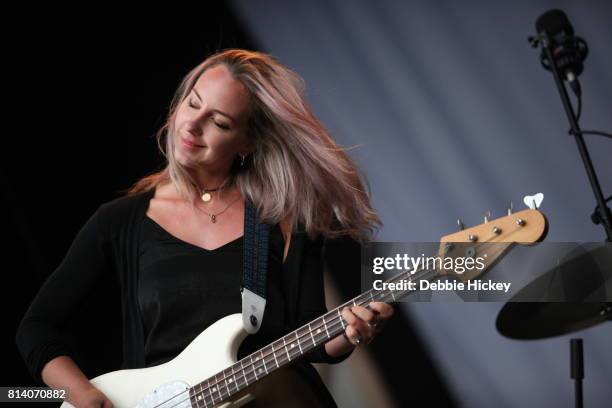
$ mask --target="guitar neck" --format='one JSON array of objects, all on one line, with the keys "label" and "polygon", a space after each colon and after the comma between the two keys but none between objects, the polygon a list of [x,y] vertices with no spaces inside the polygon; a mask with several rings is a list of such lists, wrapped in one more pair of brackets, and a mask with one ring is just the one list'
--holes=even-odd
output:
[{"label": "guitar neck", "polygon": [[[289,364],[341,334],[345,329],[347,324],[341,315],[342,308],[353,306],[366,306],[373,301],[393,303],[413,292],[407,285],[399,285],[407,289],[385,290],[378,291],[371,289],[304,325],[290,333],[242,359],[230,367],[191,387],[190,392],[190,398],[193,406],[202,407],[211,407],[228,399],[243,389],[266,376],[275,370]],[[420,270],[414,273],[406,272],[400,273],[385,281],[385,283],[392,283],[415,280],[434,280],[440,275],[434,270]]]}]

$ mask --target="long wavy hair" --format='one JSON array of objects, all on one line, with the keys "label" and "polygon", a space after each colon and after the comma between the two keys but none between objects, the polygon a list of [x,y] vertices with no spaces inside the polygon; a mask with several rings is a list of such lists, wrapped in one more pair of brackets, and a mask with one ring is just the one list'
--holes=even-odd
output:
[{"label": "long wavy hair", "polygon": [[199,200],[199,188],[189,172],[176,160],[174,150],[175,117],[179,106],[187,96],[198,79],[207,69],[223,64],[235,79],[241,82],[248,91],[251,107],[247,125],[247,136],[253,142],[254,150],[241,167],[236,160],[231,169],[231,183],[236,185],[242,195],[253,203],[262,221],[274,224],[287,220],[293,231],[300,223],[308,236],[313,237],[319,234],[332,239],[346,234],[361,242],[369,241],[382,224],[371,205],[369,191],[364,190],[365,178],[343,148],[336,144],[308,106],[304,96],[304,81],[298,74],[277,62],[272,56],[263,53],[238,49],[229,49],[212,54],[187,74],[181,82],[171,102],[166,122],[155,134],[159,149],[167,161],[164,169],[148,175],[123,192],[130,195],[154,189],[158,185],[173,182],[180,195],[193,205]]}]

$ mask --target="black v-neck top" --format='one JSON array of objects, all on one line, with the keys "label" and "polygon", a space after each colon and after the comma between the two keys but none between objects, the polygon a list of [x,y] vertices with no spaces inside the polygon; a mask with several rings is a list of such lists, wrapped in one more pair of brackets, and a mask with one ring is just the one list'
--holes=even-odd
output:
[{"label": "black v-neck top", "polygon": [[[243,236],[212,250],[208,250],[182,240],[173,235],[149,217],[145,216],[140,236],[138,300],[143,322],[145,341],[145,366],[158,365],[174,358],[205,329],[218,320],[230,314],[241,313],[241,303],[240,288],[243,276]],[[239,350],[239,357],[255,351],[291,331],[286,325],[285,304],[282,286],[282,258],[284,242],[280,227],[271,228],[267,277],[267,302],[261,329],[254,335],[248,336]]]},{"label": "black v-neck top", "polygon": [[[64,258],[42,286],[23,317],[16,334],[16,344],[28,369],[38,384],[43,384],[41,373],[45,364],[57,356],[66,355],[71,357],[89,378],[114,370],[140,368],[158,364],[175,356],[212,322],[228,313],[241,311],[241,302],[239,289],[242,272],[242,238],[213,251],[207,251],[171,236],[145,214],[155,190],[148,190],[134,195],[120,197],[100,205],[77,233]],[[287,259],[282,263],[283,244],[279,226],[271,233],[267,302],[262,326],[257,334],[247,337],[239,351],[239,359],[326,312],[323,279],[326,241],[323,237],[309,238],[300,224],[292,234]],[[322,345],[294,363],[294,367],[333,405],[333,400],[311,363],[339,363],[350,355],[354,349],[339,357],[329,356]],[[105,319],[115,319],[110,330],[99,322]]]}]

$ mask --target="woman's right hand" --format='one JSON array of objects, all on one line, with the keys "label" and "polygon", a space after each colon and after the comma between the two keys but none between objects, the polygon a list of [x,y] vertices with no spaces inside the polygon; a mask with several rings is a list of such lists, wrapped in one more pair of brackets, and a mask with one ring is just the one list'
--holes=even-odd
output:
[{"label": "woman's right hand", "polygon": [[77,408],[113,408],[112,402],[98,389],[90,382],[70,356],[62,355],[54,358],[45,364],[42,370],[41,375],[43,382],[51,388],[63,388],[68,390],[68,395],[67,402]]},{"label": "woman's right hand", "polygon": [[92,385],[86,389],[77,393],[78,394],[73,396],[75,398],[67,401],[77,408],[113,408],[113,404],[106,396],[106,395]]}]

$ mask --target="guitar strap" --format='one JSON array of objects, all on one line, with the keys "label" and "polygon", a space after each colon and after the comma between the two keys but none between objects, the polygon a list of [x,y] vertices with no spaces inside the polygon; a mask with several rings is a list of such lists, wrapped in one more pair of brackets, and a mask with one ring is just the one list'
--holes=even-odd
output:
[{"label": "guitar strap", "polygon": [[269,239],[270,225],[260,222],[258,218],[256,209],[249,199],[245,199],[245,206],[244,233],[243,246],[244,250],[243,255],[243,282],[241,287],[243,328],[250,334],[254,334],[260,329],[263,319],[266,302],[266,278],[268,258],[268,243]]}]

